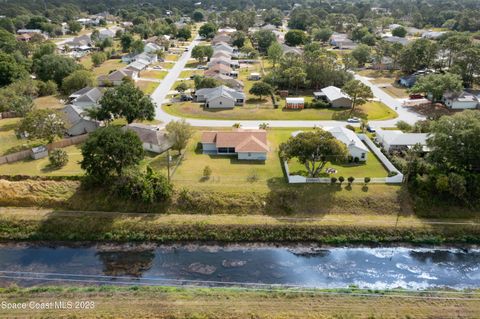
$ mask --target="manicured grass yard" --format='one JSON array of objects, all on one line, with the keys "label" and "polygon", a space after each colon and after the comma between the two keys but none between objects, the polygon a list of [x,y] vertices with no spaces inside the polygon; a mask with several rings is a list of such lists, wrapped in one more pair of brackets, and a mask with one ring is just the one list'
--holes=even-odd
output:
[{"label": "manicured grass yard", "polygon": [[[198,146],[201,136],[201,132],[197,131],[190,141],[186,149],[186,153],[184,158],[174,175],[173,180],[175,184],[181,187],[186,186],[193,189],[200,189],[210,188],[221,191],[231,189],[253,191],[262,190],[266,190],[269,183],[285,183],[281,163],[277,154],[279,145],[284,138],[288,136],[291,130],[276,129],[269,131],[268,136],[270,150],[266,162],[256,161],[239,161],[233,156],[222,156],[202,154]],[[213,170],[210,179],[206,180],[203,177],[203,170],[205,166],[209,166]],[[259,180],[251,182],[246,179],[253,179],[254,175]]]},{"label": "manicured grass yard", "polygon": [[0,156],[5,155],[26,149],[42,144],[38,141],[32,141],[25,139],[18,139],[15,133],[15,130],[18,125],[20,118],[12,118],[8,119],[4,119],[0,120]]},{"label": "manicured grass yard", "polygon": [[145,70],[140,72],[140,78],[149,78],[161,80],[169,73],[166,71],[149,70]]},{"label": "manicured grass yard", "polygon": [[160,83],[151,81],[147,81],[139,80],[135,82],[137,87],[141,90],[146,94],[150,94],[154,92],[157,87],[158,87]]},{"label": "manicured grass yard", "polygon": [[248,104],[230,109],[215,110],[209,109],[204,109],[200,103],[189,102],[177,103],[170,105],[163,105],[165,111],[171,114],[183,117],[191,118],[212,119],[254,120],[345,120],[352,116],[356,116],[362,118],[370,120],[383,120],[397,117],[396,113],[381,102],[371,101],[364,105],[357,107],[354,113],[350,115],[350,109],[335,109],[331,108],[315,109],[293,110],[284,110],[281,103],[279,108],[257,106]]},{"label": "manicured grass yard", "polygon": [[98,67],[93,67],[93,65],[89,61],[91,60],[90,56],[85,56],[87,57],[82,58],[81,63],[82,64],[88,69],[92,69],[93,72],[95,76],[106,75],[110,73],[112,71],[118,70],[123,68],[126,67],[126,63],[122,63],[121,59],[111,59],[106,61]]},{"label": "manicured grass yard", "polygon": [[165,61],[177,61],[179,59],[179,55],[177,54],[167,54],[165,57]]},{"label": "manicured grass yard", "polygon": [[60,109],[64,107],[64,104],[55,96],[43,96],[45,97],[40,97],[35,99],[34,102],[35,107],[39,109],[52,109],[56,110]]},{"label": "manicured grass yard", "polygon": [[51,169],[49,166],[49,162],[48,157],[37,160],[27,159],[13,163],[0,165],[0,175],[37,175],[60,176],[81,175],[83,172],[78,162],[82,160],[80,145],[73,145],[62,149],[64,149],[67,153],[69,158],[67,165],[59,169]]},{"label": "manicured grass yard", "polygon": [[[351,176],[363,180],[364,177],[377,178],[382,178],[387,176],[388,172],[373,153],[369,153],[367,156],[367,161],[364,163],[340,163],[334,164],[330,162],[326,164],[320,177],[338,177],[342,176],[346,179]],[[292,175],[298,175],[307,176],[306,168],[295,159],[293,159],[288,163],[291,176]],[[334,174],[326,174],[324,169],[331,168],[332,168],[338,171]]]},{"label": "manicured grass yard", "polygon": [[203,75],[204,71],[205,70],[186,70],[181,72],[179,77],[182,78],[189,78],[194,75]]}]

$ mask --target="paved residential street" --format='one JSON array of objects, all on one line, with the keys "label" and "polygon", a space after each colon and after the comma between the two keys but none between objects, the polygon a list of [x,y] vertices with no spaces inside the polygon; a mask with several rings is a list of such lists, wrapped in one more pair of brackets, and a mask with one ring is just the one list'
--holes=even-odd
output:
[{"label": "paved residential street", "polygon": [[[240,123],[242,127],[257,127],[262,123],[268,123],[270,127],[308,127],[319,126],[323,127],[328,126],[343,126],[349,123],[342,121],[326,120],[322,121],[302,120],[220,120],[198,119],[192,119],[186,118],[186,121],[193,126],[212,127],[229,127],[236,123]],[[190,58],[192,49],[200,42],[197,36],[188,47],[188,51],[184,52],[151,96],[154,101],[157,105],[156,114],[156,119],[166,123],[180,119],[180,117],[168,114],[162,109],[161,105],[167,101],[166,97],[173,88],[174,83],[178,80],[181,72],[185,70],[185,66]],[[401,101],[392,97],[377,86],[364,77],[356,74],[354,77],[370,87],[375,97],[393,110],[397,112],[399,116],[395,119],[380,121],[370,121],[369,123],[375,127],[394,127],[399,120],[412,124],[425,118],[424,117],[407,109],[401,105]]]}]

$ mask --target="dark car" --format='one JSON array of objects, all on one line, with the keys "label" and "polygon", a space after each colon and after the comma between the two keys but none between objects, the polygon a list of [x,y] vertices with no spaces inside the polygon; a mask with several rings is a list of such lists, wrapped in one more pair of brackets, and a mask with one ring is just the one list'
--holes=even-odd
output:
[{"label": "dark car", "polygon": [[190,95],[183,94],[182,96],[181,94],[181,98],[180,96],[181,101],[192,101],[193,99],[194,98]]},{"label": "dark car", "polygon": [[425,97],[421,94],[415,93],[413,93],[409,95],[409,98],[412,99],[421,99]]},{"label": "dark car", "polygon": [[375,128],[369,125],[367,125],[367,131],[371,133],[374,133],[376,131]]}]

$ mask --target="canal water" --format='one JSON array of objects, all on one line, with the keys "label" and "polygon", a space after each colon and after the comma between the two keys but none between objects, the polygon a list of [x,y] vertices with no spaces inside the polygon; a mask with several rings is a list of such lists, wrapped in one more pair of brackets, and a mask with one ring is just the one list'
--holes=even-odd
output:
[{"label": "canal water", "polygon": [[42,284],[94,284],[237,286],[260,287],[278,285],[324,288],[338,288],[356,286],[361,288],[382,289],[404,288],[409,289],[430,289],[442,287],[457,289],[480,288],[480,249],[428,248],[389,247],[377,248],[324,248],[315,246],[299,245],[284,247],[257,245],[234,245],[228,246],[206,245],[179,245],[163,246],[142,244],[138,245],[121,245],[101,244],[75,247],[16,244],[5,244],[0,246],[0,286],[7,286],[14,283],[20,286],[30,286]]}]

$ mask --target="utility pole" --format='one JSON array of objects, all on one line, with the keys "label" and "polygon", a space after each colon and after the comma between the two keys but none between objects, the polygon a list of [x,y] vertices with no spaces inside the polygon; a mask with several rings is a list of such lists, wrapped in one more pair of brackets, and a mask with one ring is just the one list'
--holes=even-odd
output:
[{"label": "utility pole", "polygon": [[167,179],[170,184],[170,157],[169,150],[167,150]]}]

